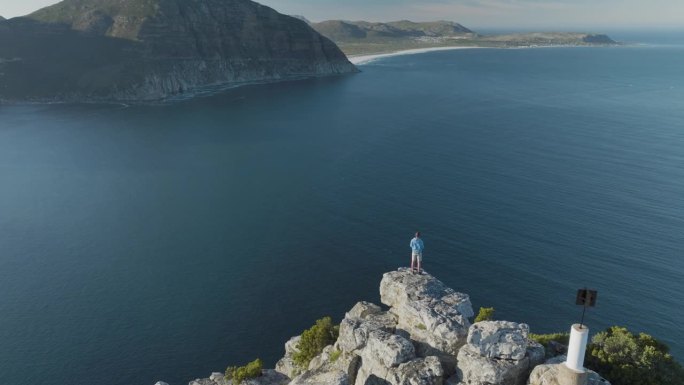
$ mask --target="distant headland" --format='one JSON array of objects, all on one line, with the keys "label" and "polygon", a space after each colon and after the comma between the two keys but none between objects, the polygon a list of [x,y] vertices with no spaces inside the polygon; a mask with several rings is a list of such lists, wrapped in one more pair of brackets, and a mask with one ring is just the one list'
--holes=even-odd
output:
[{"label": "distant headland", "polygon": [[379,23],[332,20],[313,24],[301,16],[291,17],[249,0],[66,0],[28,15],[7,20],[0,18],[0,100],[51,102],[116,101],[131,102],[157,100],[180,96],[193,96],[199,91],[247,84],[353,73],[359,71],[346,56],[394,52],[406,50],[463,47],[492,47],[497,48],[551,46],[608,45],[617,43],[605,35],[578,33],[535,33],[500,35],[481,35],[457,23],[444,21],[420,23],[405,21]]},{"label": "distant headland", "polygon": [[465,47],[513,48],[550,46],[593,46],[614,45],[619,44],[605,34],[599,34],[572,32],[539,32],[500,34],[494,35],[480,34],[458,23],[447,21],[425,22],[416,22],[405,20],[385,23],[360,21],[329,20],[317,23],[308,22],[315,30],[334,41],[348,56],[359,55],[384,54],[397,51],[452,47]]}]

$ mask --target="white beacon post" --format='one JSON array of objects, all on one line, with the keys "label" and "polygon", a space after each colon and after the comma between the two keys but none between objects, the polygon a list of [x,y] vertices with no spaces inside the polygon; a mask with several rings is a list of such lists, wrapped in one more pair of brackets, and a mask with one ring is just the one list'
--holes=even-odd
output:
[{"label": "white beacon post", "polygon": [[567,355],[566,366],[570,369],[577,372],[583,373],[585,370],[583,366],[586,350],[588,340],[589,330],[586,326],[579,324],[572,324],[571,330]]}]

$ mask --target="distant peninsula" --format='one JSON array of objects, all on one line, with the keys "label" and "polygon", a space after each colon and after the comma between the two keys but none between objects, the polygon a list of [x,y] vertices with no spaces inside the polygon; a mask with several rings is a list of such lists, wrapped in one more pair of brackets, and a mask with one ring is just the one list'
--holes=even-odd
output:
[{"label": "distant peninsula", "polygon": [[198,90],[249,83],[353,73],[358,71],[332,41],[322,36],[302,20],[281,14],[270,8],[248,0],[66,0],[26,16],[0,21],[0,101],[141,101],[156,100],[182,95],[192,95]]},{"label": "distant peninsula", "polygon": [[379,22],[332,20],[317,23],[309,22],[315,30],[334,41],[348,56],[359,55],[379,54],[407,50],[440,47],[480,47],[503,48],[550,46],[579,46],[614,45],[618,43],[605,34],[562,32],[519,33],[492,35],[480,34],[458,23],[447,21],[425,22],[413,22],[407,20],[383,23]]}]

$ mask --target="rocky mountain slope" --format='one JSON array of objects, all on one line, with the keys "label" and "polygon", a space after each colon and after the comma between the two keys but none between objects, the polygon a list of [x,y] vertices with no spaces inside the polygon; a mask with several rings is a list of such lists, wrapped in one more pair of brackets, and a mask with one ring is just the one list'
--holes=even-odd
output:
[{"label": "rocky mountain slope", "polygon": [[[429,274],[412,274],[406,267],[396,271],[385,273],[380,284],[381,301],[388,309],[368,302],[359,302],[346,314],[339,327],[339,336],[335,343],[324,348],[321,354],[313,359],[306,369],[298,368],[293,358],[302,336],[294,336],[285,345],[285,354],[274,369],[263,370],[261,376],[243,381],[243,385],[522,385],[561,385],[564,378],[563,356],[545,362],[545,347],[528,339],[529,329],[527,324],[504,321],[484,321],[472,324],[473,311],[469,296],[455,291]],[[189,385],[235,385],[218,372],[207,378],[191,381]],[[589,370],[585,375],[588,385],[610,385],[607,381]]]},{"label": "rocky mountain slope", "polygon": [[335,44],[315,31],[305,22],[282,14],[249,0],[66,0],[24,17],[7,20],[0,24],[0,99],[21,100],[119,100],[132,101],[160,99],[179,94],[191,92],[204,87],[348,73],[357,71]]}]

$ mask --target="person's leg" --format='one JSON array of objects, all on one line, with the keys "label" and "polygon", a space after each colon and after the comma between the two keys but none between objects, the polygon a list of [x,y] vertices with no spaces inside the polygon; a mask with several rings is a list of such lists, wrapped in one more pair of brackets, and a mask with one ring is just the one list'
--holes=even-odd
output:
[{"label": "person's leg", "polygon": [[422,253],[418,255],[417,262],[417,272],[420,273],[421,273],[422,257]]},{"label": "person's leg", "polygon": [[411,270],[412,274],[414,270],[415,259],[416,257],[414,253],[412,253],[411,256]]}]

